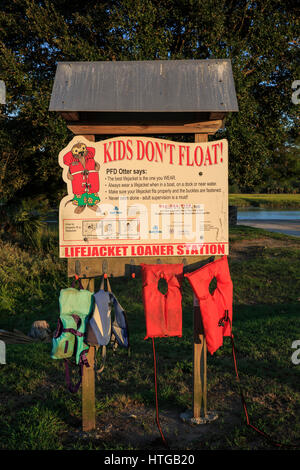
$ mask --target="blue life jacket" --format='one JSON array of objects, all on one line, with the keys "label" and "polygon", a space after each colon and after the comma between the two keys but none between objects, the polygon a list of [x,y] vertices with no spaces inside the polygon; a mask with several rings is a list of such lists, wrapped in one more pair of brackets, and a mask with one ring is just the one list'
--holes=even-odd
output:
[{"label": "blue life jacket", "polygon": [[[102,365],[97,372],[98,377],[103,370],[106,358],[106,347],[111,341],[113,344],[113,349],[116,349],[118,345],[128,349],[128,354],[130,349],[129,344],[129,338],[127,318],[124,310],[113,293],[100,288],[98,292],[94,294],[94,310],[87,327],[86,341],[91,346],[102,347]],[[114,318],[112,318],[112,309],[113,307]]]},{"label": "blue life jacket", "polygon": [[[94,296],[94,311],[89,321],[89,325],[87,333],[87,341],[89,345],[98,346],[107,346],[111,340],[113,336],[119,345],[126,348],[129,348],[129,339],[127,319],[124,309],[123,309],[113,293],[100,289]],[[114,310],[114,319],[112,320],[111,312],[112,306]]]}]

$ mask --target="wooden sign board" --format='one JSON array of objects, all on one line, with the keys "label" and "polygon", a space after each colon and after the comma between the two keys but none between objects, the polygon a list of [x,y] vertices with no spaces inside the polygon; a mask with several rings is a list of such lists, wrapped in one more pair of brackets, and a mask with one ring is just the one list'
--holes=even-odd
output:
[{"label": "wooden sign board", "polygon": [[60,258],[119,258],[176,257],[221,255],[228,254],[228,143],[225,139],[212,142],[196,143],[185,143],[145,137],[118,137],[98,142],[91,142],[82,136],[76,136],[59,155],[59,163],[63,170],[62,175],[67,187],[67,195],[61,200],[59,212],[60,246]]}]

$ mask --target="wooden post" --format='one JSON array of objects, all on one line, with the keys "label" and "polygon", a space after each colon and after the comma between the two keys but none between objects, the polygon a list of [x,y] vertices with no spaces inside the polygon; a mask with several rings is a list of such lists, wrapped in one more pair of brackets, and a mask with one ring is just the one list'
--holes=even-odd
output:
[{"label": "wooden post", "polygon": [[193,418],[200,419],[206,417],[207,413],[207,394],[206,353],[207,353],[206,342],[204,335],[201,315],[199,306],[194,305],[193,309],[194,317],[194,371],[193,404]]},{"label": "wooden post", "polygon": [[[95,429],[96,425],[95,393],[95,372],[94,368],[95,356],[95,347],[91,346],[87,354],[87,359],[90,367],[83,366],[82,387],[82,427],[83,431],[89,431]],[[85,289],[88,289],[92,292],[94,292],[94,279],[81,279],[82,284]],[[95,135],[90,134],[88,135],[82,135],[88,140],[94,143],[95,139]]]},{"label": "wooden post", "polygon": [[[195,305],[195,297],[194,299],[193,313],[194,317],[194,339],[193,362],[194,373],[193,396],[193,417],[195,420],[199,420],[207,416],[207,350],[206,341],[204,335],[200,309],[198,305]],[[208,134],[195,134],[195,142],[208,142]],[[202,401],[203,403],[203,409],[202,406]]]},{"label": "wooden post", "polygon": [[[89,431],[95,429],[96,425],[95,395],[95,372],[94,368],[95,354],[95,347],[91,346],[87,354],[87,359],[90,367],[83,366],[82,387],[82,427],[83,431]],[[94,279],[87,280],[83,278],[81,281],[84,288],[94,292]]]}]

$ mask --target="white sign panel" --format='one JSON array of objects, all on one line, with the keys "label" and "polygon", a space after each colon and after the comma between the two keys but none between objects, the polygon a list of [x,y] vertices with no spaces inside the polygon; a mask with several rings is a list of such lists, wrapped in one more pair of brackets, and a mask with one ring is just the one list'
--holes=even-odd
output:
[{"label": "white sign panel", "polygon": [[60,256],[65,258],[74,257],[118,257],[216,255],[228,254],[228,143],[225,139],[207,143],[186,143],[143,137],[119,137],[94,143],[81,136],[76,136],[59,155],[59,163],[63,170],[63,178],[67,186],[67,195],[61,200],[59,213],[60,229]]}]

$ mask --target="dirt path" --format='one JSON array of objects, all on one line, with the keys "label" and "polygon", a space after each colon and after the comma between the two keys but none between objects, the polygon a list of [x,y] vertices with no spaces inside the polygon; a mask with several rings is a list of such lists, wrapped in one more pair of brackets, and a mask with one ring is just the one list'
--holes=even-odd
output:
[{"label": "dirt path", "polygon": [[294,239],[275,239],[267,237],[265,238],[261,238],[250,240],[235,240],[231,242],[229,247],[230,253],[230,258],[245,257],[250,256],[267,248],[296,248],[300,249],[300,240]]},{"label": "dirt path", "polygon": [[[97,418],[97,426],[95,430],[91,432],[83,432],[79,430],[68,434],[67,440],[86,440],[93,441],[95,445],[104,441],[108,447],[110,442],[115,443],[117,442],[124,447],[147,450],[152,450],[165,449],[164,445],[155,420],[156,415],[155,409],[141,405],[137,406],[131,405],[122,411],[113,410],[104,413]],[[184,422],[181,418],[179,410],[170,411],[159,411],[159,418],[161,427],[166,440],[169,446],[170,450],[188,449],[192,443],[193,448],[201,447],[201,442],[208,439],[213,436],[220,436],[220,440],[224,432],[224,427],[220,428],[220,420],[230,426],[241,423],[240,401],[232,405],[231,412],[227,411],[217,412],[218,418],[214,421],[210,423],[197,425]]]},{"label": "dirt path", "polygon": [[281,233],[293,236],[296,236],[300,237],[300,221],[296,220],[260,220],[256,221],[252,220],[243,220],[238,223],[238,225],[244,225],[252,227]]}]

